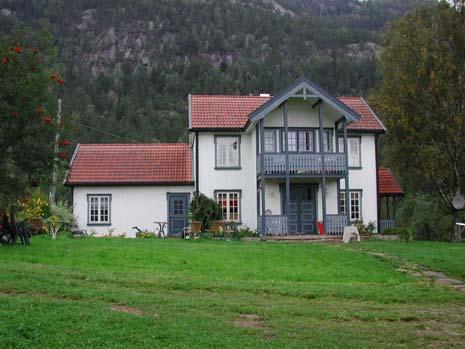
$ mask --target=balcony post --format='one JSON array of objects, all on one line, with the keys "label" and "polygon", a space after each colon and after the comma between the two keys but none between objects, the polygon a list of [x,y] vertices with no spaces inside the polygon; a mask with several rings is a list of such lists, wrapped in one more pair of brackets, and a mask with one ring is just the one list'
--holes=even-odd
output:
[{"label": "balcony post", "polygon": [[350,193],[349,188],[349,176],[348,155],[348,151],[347,122],[345,118],[344,117],[343,124],[344,145],[345,161],[346,168],[345,183],[345,203],[347,219],[347,225],[351,224],[350,223],[350,202],[349,197]]},{"label": "balcony post", "polygon": [[261,217],[262,223],[261,227],[262,227],[260,234],[261,236],[265,234],[266,232],[266,218],[265,214],[266,210],[265,205],[265,181],[264,148],[264,119],[262,118],[259,123],[260,131],[260,147],[261,159],[260,157],[261,165],[261,175],[260,179],[261,183],[260,185],[261,193],[261,212],[262,216]]},{"label": "balcony post", "polygon": [[322,203],[323,223],[325,235],[327,230],[327,223],[326,200],[326,167],[325,160],[324,137],[324,131],[323,118],[321,112],[321,103],[318,104],[319,128],[319,149],[321,160],[321,165],[322,187]]},{"label": "balcony post", "polygon": [[[285,139],[284,143],[285,147],[285,159],[286,167],[285,172],[286,200],[285,205],[286,211],[286,215],[289,215],[290,195],[290,175],[289,177],[290,170],[289,165],[288,132],[288,119],[287,100],[283,105],[283,116]],[[287,219],[287,225],[286,229],[288,234],[290,231],[290,221],[291,220]]]}]

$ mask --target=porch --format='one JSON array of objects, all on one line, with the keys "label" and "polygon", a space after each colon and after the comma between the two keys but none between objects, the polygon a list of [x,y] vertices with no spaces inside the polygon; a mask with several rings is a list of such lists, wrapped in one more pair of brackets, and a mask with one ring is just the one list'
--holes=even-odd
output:
[{"label": "porch", "polygon": [[[327,235],[342,235],[346,226],[350,224],[348,214],[340,212],[339,191],[341,187],[341,180],[348,184],[348,148],[347,121],[345,117],[335,116],[322,111],[323,102],[320,98],[314,103],[304,103],[300,105],[302,115],[310,109],[308,119],[302,119],[299,128],[294,115],[293,123],[289,127],[288,100],[280,105],[270,120],[260,119],[256,131],[256,162],[257,184],[257,229],[261,236],[294,236],[311,235],[318,236],[320,232]],[[344,207],[349,207],[349,187],[345,185],[345,201]]]},{"label": "porch", "polygon": [[[283,215],[271,215],[265,216],[265,230],[262,229],[262,216],[258,215],[257,217],[258,227],[257,227],[262,236],[310,236],[310,235],[298,234],[292,235],[288,230],[288,221],[287,216]],[[341,235],[344,233],[344,229],[347,225],[347,215],[335,214],[330,214],[326,216],[326,228],[325,235]],[[311,234],[311,235],[318,236],[317,232],[316,234]]]}]

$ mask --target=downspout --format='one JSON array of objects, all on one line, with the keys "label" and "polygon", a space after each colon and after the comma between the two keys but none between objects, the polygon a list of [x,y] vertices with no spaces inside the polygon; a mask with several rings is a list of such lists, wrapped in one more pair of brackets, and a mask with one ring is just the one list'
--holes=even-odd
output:
[{"label": "downspout", "polygon": [[380,229],[381,205],[380,199],[379,180],[379,159],[378,142],[379,134],[375,134],[375,154],[376,174],[376,183],[377,203],[377,232],[380,233]]},{"label": "downspout", "polygon": [[199,132],[195,132],[195,191],[197,197],[199,194]]}]

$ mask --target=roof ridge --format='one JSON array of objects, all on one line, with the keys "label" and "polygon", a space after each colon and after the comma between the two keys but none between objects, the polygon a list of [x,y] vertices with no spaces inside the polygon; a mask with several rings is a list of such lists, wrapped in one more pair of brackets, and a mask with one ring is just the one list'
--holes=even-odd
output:
[{"label": "roof ridge", "polygon": [[233,94],[191,94],[191,97],[222,97],[241,98],[270,98],[272,97],[271,94],[268,96],[254,95],[256,94],[250,95],[252,94],[247,95]]}]

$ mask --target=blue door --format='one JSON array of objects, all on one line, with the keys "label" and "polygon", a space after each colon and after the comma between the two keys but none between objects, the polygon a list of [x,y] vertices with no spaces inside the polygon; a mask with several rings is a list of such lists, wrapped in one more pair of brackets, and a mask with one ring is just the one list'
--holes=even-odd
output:
[{"label": "blue door", "polygon": [[[290,224],[290,234],[316,234],[316,188],[312,185],[291,185],[290,192],[290,199],[288,217]],[[283,192],[283,212],[286,208],[285,201],[285,189]]]},{"label": "blue door", "polygon": [[188,226],[188,216],[189,194],[181,193],[168,193],[168,235],[173,236],[179,236],[183,233],[183,229]]}]

